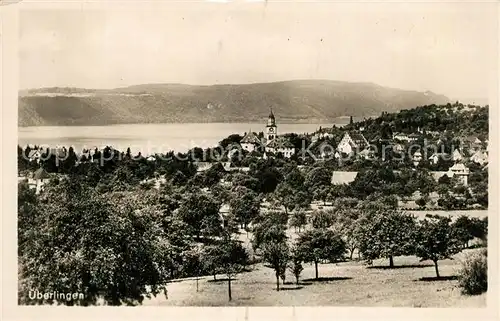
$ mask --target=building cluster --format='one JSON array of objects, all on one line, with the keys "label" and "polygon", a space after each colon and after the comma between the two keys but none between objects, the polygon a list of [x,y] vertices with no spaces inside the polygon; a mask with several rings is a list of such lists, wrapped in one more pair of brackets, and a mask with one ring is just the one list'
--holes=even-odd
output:
[{"label": "building cluster", "polygon": [[[330,128],[320,128],[311,138],[312,144],[317,146],[317,155],[322,159],[353,157],[369,160],[377,158],[369,142],[363,134],[364,128],[346,131],[338,144],[332,143],[334,136]],[[476,163],[487,169],[489,148],[488,141],[481,141],[478,137],[471,136],[460,139],[460,147],[454,149],[452,153],[436,152],[427,158],[428,162],[435,165],[442,159],[452,161],[453,165],[449,167],[448,171],[433,172],[434,177],[438,178],[444,175],[451,177],[457,176],[466,186],[468,182],[469,170],[465,164],[468,161]],[[271,109],[265,128],[264,135],[258,135],[250,129],[240,141],[241,148],[250,153],[258,151],[265,158],[280,154],[287,158],[292,157],[296,152],[294,145],[286,137],[278,135],[278,128],[274,114]],[[423,132],[419,127],[416,133],[393,133],[391,138],[383,140],[385,145],[389,144],[394,152],[404,152],[409,143],[418,141],[424,135],[429,135],[437,139],[436,146],[442,144],[439,132]],[[39,163],[43,156],[52,155],[59,159],[67,159],[68,151],[65,147],[47,148],[37,147],[31,149],[28,154],[29,161]],[[28,179],[29,186],[36,189],[38,193],[51,176],[41,167]],[[76,165],[82,162],[91,161],[97,161],[94,156],[98,149],[84,149],[77,157]],[[357,172],[336,172],[332,178],[332,183],[351,181],[355,178]],[[429,155],[424,155],[420,150],[416,150],[411,156],[412,163],[416,168]],[[198,172],[204,172],[214,164],[205,162],[197,162]],[[246,171],[241,168],[232,168],[229,161],[223,164],[225,171]],[[155,156],[149,155],[145,160],[156,161]]]},{"label": "building cluster", "polygon": [[282,136],[278,136],[278,129],[275,117],[271,109],[265,130],[265,137],[259,138],[254,132],[250,131],[244,135],[240,142],[241,147],[246,151],[251,152],[263,149],[264,153],[264,158],[271,154],[282,154],[284,157],[289,158],[295,154],[295,149],[293,144],[288,140]]}]

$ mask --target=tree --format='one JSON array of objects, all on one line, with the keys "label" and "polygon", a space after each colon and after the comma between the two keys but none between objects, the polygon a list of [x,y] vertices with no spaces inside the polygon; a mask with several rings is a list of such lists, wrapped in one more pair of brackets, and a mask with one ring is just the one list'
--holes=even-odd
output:
[{"label": "tree", "polygon": [[472,223],[470,218],[466,215],[462,215],[456,219],[452,224],[452,231],[455,236],[462,246],[463,248],[467,248],[468,246],[469,241],[473,239],[474,237],[471,232],[472,227]]},{"label": "tree", "polygon": [[287,212],[295,207],[294,189],[288,184],[289,183],[283,182],[279,184],[278,184],[274,192],[273,197],[276,201],[277,200],[280,205],[284,207],[285,213],[289,213]]},{"label": "tree", "polygon": [[222,262],[221,262],[223,255],[223,248],[221,244],[214,244],[210,245],[204,245],[201,256],[201,260],[203,263],[204,269],[212,274],[215,280],[217,279],[216,277],[221,268]]},{"label": "tree", "polygon": [[367,213],[360,218],[358,234],[359,249],[365,260],[370,263],[375,259],[380,258],[389,258],[389,266],[394,267],[393,258],[395,256],[413,254],[413,241],[412,234],[415,230],[416,222],[416,218],[396,210],[375,210]]},{"label": "tree", "polygon": [[322,210],[320,211],[314,211],[311,215],[311,223],[314,229],[315,228],[324,228],[324,229],[328,228],[332,226],[334,222],[334,218],[333,213],[332,211],[326,211]]},{"label": "tree", "polygon": [[34,222],[30,223],[26,221],[27,213],[20,213],[19,218],[23,243],[19,250],[20,279],[27,288],[21,289],[20,302],[33,303],[28,296],[29,289],[42,291],[50,287],[53,291],[61,293],[75,292],[86,293],[82,301],[68,301],[57,298],[44,299],[43,303],[53,303],[87,305],[96,304],[99,299],[110,305],[131,305],[141,303],[145,297],[155,296],[162,291],[166,292],[167,272],[166,268],[168,260],[167,249],[168,243],[157,219],[157,213],[152,207],[141,204],[139,197],[118,197],[107,195],[101,195],[91,188],[82,184],[74,178],[61,180],[58,184],[46,187],[38,205],[41,215],[33,216]]},{"label": "tree", "polygon": [[312,169],[307,173],[304,184],[311,190],[322,187],[326,187],[331,185],[332,171],[324,166],[316,167]]},{"label": "tree", "polygon": [[183,270],[185,271],[185,275],[195,275],[196,281],[196,292],[200,291],[199,290],[199,278],[204,266],[202,259],[202,249],[198,246],[194,246],[189,249],[183,253]]},{"label": "tree", "polygon": [[313,262],[315,265],[315,278],[318,279],[318,264],[323,260],[328,260],[332,262],[338,261],[342,259],[346,251],[345,243],[339,235],[330,230],[322,229],[312,229],[299,236],[297,243],[297,251],[304,260],[306,262]]},{"label": "tree", "polygon": [[290,226],[293,227],[300,232],[300,229],[307,224],[307,217],[305,211],[301,210],[297,210],[293,212],[291,217],[290,220]]},{"label": "tree", "polygon": [[227,276],[228,280],[228,296],[230,302],[232,299],[231,281],[234,276],[241,272],[248,263],[248,254],[239,241],[233,240],[226,234],[220,244],[221,249],[220,266],[222,272]]},{"label": "tree", "polygon": [[216,236],[220,230],[219,227],[222,227],[222,222],[219,213],[220,203],[218,202],[209,195],[204,193],[193,193],[188,194],[182,202],[178,210],[178,215],[182,221],[186,223],[189,228],[188,234],[195,235],[199,241],[203,231],[207,235],[212,236],[210,235]]},{"label": "tree", "polygon": [[415,240],[415,255],[423,260],[431,260],[434,262],[437,279],[439,278],[438,261],[449,258],[460,251],[458,244],[458,240],[453,236],[450,218],[439,216],[436,215],[425,219],[420,222],[416,231]]},{"label": "tree", "polygon": [[295,166],[293,166],[293,167],[285,176],[284,180],[292,189],[296,190],[300,190],[304,189],[304,183],[305,179],[304,176],[300,170]]},{"label": "tree", "polygon": [[268,263],[271,268],[274,269],[276,278],[276,290],[279,291],[279,278],[284,274],[289,258],[289,248],[286,241],[278,242],[271,241],[263,244],[262,251],[262,257],[265,262]]},{"label": "tree", "polygon": [[299,279],[301,274],[303,270],[302,261],[303,261],[298,248],[296,247],[298,246],[294,246],[291,251],[291,253],[288,267],[290,271],[295,277],[296,281],[296,285],[299,285]]},{"label": "tree", "polygon": [[415,202],[420,208],[424,208],[427,202],[426,198],[422,197],[420,198],[418,198]]},{"label": "tree", "polygon": [[326,201],[331,198],[331,187],[329,186],[323,186],[319,185],[321,186],[316,186],[312,188],[313,198],[316,200],[322,201],[324,206],[325,204],[326,206]]},{"label": "tree", "polygon": [[249,223],[259,214],[260,210],[260,199],[256,193],[251,190],[247,188],[242,186],[238,186],[231,192],[229,204],[232,212],[242,226],[246,229]]},{"label": "tree", "polygon": [[206,171],[204,173],[204,186],[210,187],[216,184],[224,177],[225,171],[223,165],[219,162],[212,166]]},{"label": "tree", "polygon": [[253,234],[252,245],[255,250],[260,249],[263,244],[275,242],[276,243],[282,242],[287,239],[286,230],[286,224],[279,224],[274,221],[269,219],[265,219],[258,224],[253,225]]}]

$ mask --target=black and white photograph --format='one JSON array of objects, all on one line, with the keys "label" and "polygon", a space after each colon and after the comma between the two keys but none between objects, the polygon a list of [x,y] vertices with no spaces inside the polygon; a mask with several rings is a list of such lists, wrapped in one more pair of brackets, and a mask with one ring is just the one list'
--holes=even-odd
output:
[{"label": "black and white photograph", "polygon": [[499,254],[487,247],[493,232],[489,204],[491,145],[490,116],[498,56],[498,8],[495,2],[279,2],[271,1],[224,1],[117,3],[110,6],[86,5],[50,9],[19,4],[18,17],[17,190],[17,237],[17,305],[28,306],[245,307],[289,307],[486,308],[492,292],[487,257]]}]

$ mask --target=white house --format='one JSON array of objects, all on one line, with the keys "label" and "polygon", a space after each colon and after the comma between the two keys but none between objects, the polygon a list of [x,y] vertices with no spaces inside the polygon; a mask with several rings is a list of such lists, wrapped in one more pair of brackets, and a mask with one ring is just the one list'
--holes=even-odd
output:
[{"label": "white house", "polygon": [[34,172],[32,178],[28,178],[28,184],[31,188],[35,188],[36,190],[36,194],[39,194],[42,190],[44,185],[48,183],[50,180],[50,176],[46,171],[46,170],[41,167]]},{"label": "white house", "polygon": [[262,144],[262,143],[256,135],[251,131],[250,131],[241,139],[240,143],[243,149],[249,152],[252,152],[258,148],[258,146]]},{"label": "white house", "polygon": [[468,185],[468,177],[470,173],[469,170],[464,164],[460,163],[457,163],[448,169],[449,173],[453,176],[457,176],[462,183],[466,186]]},{"label": "white house", "polygon": [[265,149],[266,153],[269,152],[275,154],[281,153],[284,157],[289,158],[293,155],[295,154],[295,149],[293,145],[289,141],[282,137],[279,137],[274,139],[266,145]]},{"label": "white house", "polygon": [[350,131],[345,133],[342,139],[339,143],[337,147],[338,151],[344,154],[350,155],[364,150],[370,146],[364,135],[357,131]]}]

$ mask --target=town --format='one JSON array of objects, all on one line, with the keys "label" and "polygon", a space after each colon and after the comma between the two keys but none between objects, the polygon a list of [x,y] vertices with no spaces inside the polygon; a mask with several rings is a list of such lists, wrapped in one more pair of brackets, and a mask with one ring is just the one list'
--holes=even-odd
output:
[{"label": "town", "polygon": [[[390,269],[408,265],[406,278],[422,280],[401,303],[395,295],[390,297],[403,305],[416,305],[412,300],[424,290],[429,299],[417,304],[425,306],[461,304],[468,297],[436,297],[435,286],[444,286],[444,293],[450,293],[456,281],[466,294],[482,294],[486,285],[472,286],[465,274],[450,274],[457,267],[451,258],[472,252],[470,260],[483,260],[486,245],[488,196],[488,107],[457,104],[423,106],[356,121],[352,117],[347,125],[318,128],[314,133],[279,133],[279,117],[271,109],[261,132],[234,133],[212,148],[194,148],[185,153],[167,151],[163,154],[133,155],[130,150],[119,151],[110,146],[86,149],[78,153],[71,147],[18,146],[19,196],[18,202],[20,251],[27,259],[48,257],[56,265],[61,255],[71,255],[60,263],[78,266],[85,275],[86,268],[78,263],[91,261],[102,272],[113,271],[125,279],[99,284],[94,277],[87,276],[83,306],[100,302],[117,305],[126,301],[158,304],[160,290],[168,292],[162,304],[179,304],[183,293],[196,284],[196,291],[187,304],[224,305],[228,300],[234,304],[248,304],[237,289],[240,283],[243,288],[260,281],[250,304],[270,304],[266,290],[266,269],[274,270],[276,290],[325,291],[314,287],[320,284],[351,287],[367,281],[373,289],[380,288],[373,269],[360,270],[359,275],[337,275],[337,271],[350,274],[355,266],[384,267],[387,258]],[[77,286],[80,277],[65,269],[42,274],[26,261],[22,266],[26,282],[47,282],[53,273],[67,273],[69,278],[62,286]],[[329,295],[313,304],[335,304],[338,297]],[[428,273],[418,259],[432,262],[433,275]],[[220,295],[222,279],[228,284],[227,296]],[[174,280],[185,280],[178,284],[184,290],[172,290]],[[296,277],[295,287],[286,281],[287,275]],[[115,281],[130,290],[118,290]],[[121,256],[124,245],[130,257]],[[29,298],[21,295],[22,302],[30,304]],[[384,270],[384,277],[391,278],[390,270]],[[406,279],[400,279],[398,285],[403,287]],[[98,250],[92,259],[87,253]],[[128,266],[118,273],[117,266]],[[369,298],[360,304],[374,303]],[[352,297],[346,304],[355,304]]]}]

